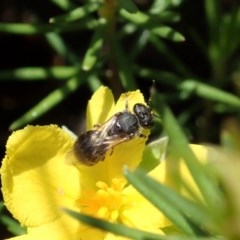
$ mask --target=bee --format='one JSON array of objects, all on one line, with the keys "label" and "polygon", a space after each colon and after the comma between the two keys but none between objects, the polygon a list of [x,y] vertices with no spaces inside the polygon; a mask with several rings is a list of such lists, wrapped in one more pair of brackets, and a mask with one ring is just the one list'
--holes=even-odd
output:
[{"label": "bee", "polygon": [[153,122],[153,115],[149,107],[141,103],[138,103],[133,106],[133,113],[129,111],[128,107],[128,103],[126,100],[126,105],[124,110],[115,114],[109,119],[101,125],[97,125],[94,129],[87,131],[79,135],[74,145],[73,150],[76,158],[83,164],[90,166],[94,165],[100,161],[103,161],[108,150],[113,150],[114,147],[122,143],[130,140],[137,137],[147,137],[141,133],[143,129],[151,129]]}]

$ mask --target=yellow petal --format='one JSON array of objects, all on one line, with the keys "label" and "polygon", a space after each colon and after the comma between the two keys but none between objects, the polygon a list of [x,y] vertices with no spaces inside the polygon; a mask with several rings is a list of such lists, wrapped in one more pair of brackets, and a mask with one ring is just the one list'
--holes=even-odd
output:
[{"label": "yellow petal", "polygon": [[62,216],[61,207],[75,208],[75,201],[80,194],[79,174],[78,170],[74,166],[66,164],[65,159],[66,152],[71,148],[73,141],[69,134],[54,125],[48,126],[28,126],[22,130],[16,131],[10,136],[6,146],[6,155],[3,161],[1,170],[2,186],[2,190],[5,203],[7,207],[16,219],[20,221],[22,225],[28,226],[37,226],[51,222]]},{"label": "yellow petal", "polygon": [[104,123],[107,119],[111,117],[111,115],[109,115],[113,108],[115,103],[114,100],[111,90],[107,87],[101,86],[93,95],[91,99],[89,100],[87,108],[86,125],[86,129],[89,130],[93,128],[95,124],[100,124]]},{"label": "yellow petal", "polygon": [[125,197],[129,203],[129,207],[126,207],[121,214],[123,223],[131,227],[137,228],[143,230],[151,232],[163,234],[163,232],[159,229],[165,227],[166,219],[166,217],[155,207],[145,198],[135,190],[132,186],[128,186],[128,187],[124,189],[123,193]]},{"label": "yellow petal", "polygon": [[124,111],[126,108],[126,102],[128,105],[128,110],[132,112],[133,112],[133,106],[137,103],[139,103],[146,104],[142,93],[138,90],[134,91],[128,92],[122,94],[116,103],[116,104],[112,110],[112,112],[110,112],[110,116],[111,116],[118,112]]},{"label": "yellow petal", "polygon": [[[79,165],[80,172],[82,173],[83,185],[88,186],[95,188],[95,184],[97,181],[101,181],[105,182],[110,185],[112,178],[119,178],[123,177],[123,173],[122,169],[125,164],[132,170],[136,168],[140,163],[147,138],[137,138],[120,144],[109,150],[106,155],[104,161],[98,163],[94,166],[89,167],[83,165]],[[105,121],[109,118],[115,114],[120,111],[125,111],[126,101],[128,101],[129,111],[132,111],[133,106],[137,103],[141,103],[145,104],[144,97],[138,89],[137,91],[129,92],[126,94],[122,94],[116,104],[112,109],[109,114],[105,114],[106,119],[100,121]],[[106,101],[97,99],[101,96],[109,95],[107,88],[102,87],[94,94],[91,100],[91,105],[88,106],[88,110],[91,106],[93,113],[96,108],[94,103],[98,101],[105,103]],[[143,132],[147,137],[150,131],[148,130]],[[95,119],[102,119],[102,114],[100,117],[96,115]],[[100,112],[96,112],[96,114],[100,114]],[[102,92],[106,94],[105,95],[100,93]],[[110,107],[107,108],[110,109]]]}]

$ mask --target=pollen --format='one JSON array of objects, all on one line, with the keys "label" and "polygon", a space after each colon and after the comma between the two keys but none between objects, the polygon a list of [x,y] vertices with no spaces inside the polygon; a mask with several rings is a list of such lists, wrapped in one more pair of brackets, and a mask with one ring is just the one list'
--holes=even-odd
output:
[{"label": "pollen", "polygon": [[125,180],[121,179],[113,178],[110,185],[104,182],[100,181],[96,182],[96,191],[85,191],[82,198],[77,202],[80,204],[81,212],[92,216],[107,220],[113,222],[121,222],[121,212],[129,205],[122,191],[126,183]]}]

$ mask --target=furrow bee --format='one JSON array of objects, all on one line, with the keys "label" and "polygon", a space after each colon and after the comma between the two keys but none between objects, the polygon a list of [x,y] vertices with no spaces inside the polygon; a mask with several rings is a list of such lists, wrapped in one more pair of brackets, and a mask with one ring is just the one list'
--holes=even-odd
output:
[{"label": "furrow bee", "polygon": [[150,129],[153,123],[153,115],[149,107],[141,103],[135,104],[133,108],[133,113],[129,111],[128,107],[128,103],[126,100],[126,105],[124,110],[115,114],[109,119],[101,125],[97,125],[94,129],[87,131],[79,135],[73,147],[73,151],[77,159],[83,164],[90,166],[94,165],[100,161],[103,161],[108,150],[112,149],[119,144],[130,140],[136,137],[145,137],[141,132],[142,129]]}]

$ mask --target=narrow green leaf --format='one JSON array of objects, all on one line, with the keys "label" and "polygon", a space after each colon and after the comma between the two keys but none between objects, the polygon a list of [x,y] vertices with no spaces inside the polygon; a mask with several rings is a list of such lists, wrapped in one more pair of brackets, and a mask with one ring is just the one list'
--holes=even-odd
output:
[{"label": "narrow green leaf", "polygon": [[122,84],[123,88],[129,90],[133,90],[137,89],[137,85],[133,75],[133,69],[130,67],[129,66],[131,65],[127,56],[124,52],[122,48],[118,42],[113,40],[112,43],[114,54],[114,56],[117,62],[119,74]]},{"label": "narrow green leaf", "polygon": [[118,38],[121,39],[124,37],[126,37],[126,35],[128,35],[132,34],[137,31],[137,26],[135,24],[131,23],[127,22],[129,23],[127,23],[122,27],[118,33]]},{"label": "narrow green leaf", "polygon": [[138,10],[137,6],[136,6],[132,0],[127,0],[121,1],[123,0],[117,0],[118,4],[119,4],[120,8],[122,8],[129,12],[130,13],[136,13]]},{"label": "narrow green leaf", "polygon": [[239,109],[240,105],[240,98],[232,94],[217,88],[200,82],[195,80],[189,79],[190,80],[186,80],[182,83],[178,85],[178,88],[189,93],[192,93],[204,98],[216,101],[222,103],[227,104],[238,109]]},{"label": "narrow green leaf", "polygon": [[5,207],[3,202],[1,200],[0,203],[0,223],[5,226],[6,226],[7,230],[15,235],[19,235],[24,234],[26,233],[26,229],[23,227],[21,227],[20,223],[15,220],[2,212],[3,211]]},{"label": "narrow green leaf", "polygon": [[133,23],[137,25],[141,25],[145,24],[149,21],[149,17],[148,15],[144,13],[139,11],[136,13],[132,14],[127,11],[123,9],[120,10],[120,15],[124,18]]},{"label": "narrow green leaf", "polygon": [[71,216],[84,223],[103,230],[111,232],[115,234],[123,236],[131,239],[140,240],[148,239],[149,240],[164,240],[165,238],[166,237],[160,235],[132,228],[129,227],[122,224],[118,224],[116,223],[114,224],[101,219],[95,218],[84,214],[78,213],[68,209],[63,210]]},{"label": "narrow green leaf", "polygon": [[99,20],[91,19],[83,19],[80,23],[78,22],[74,22],[70,24],[63,25],[57,24],[37,24],[17,23],[0,23],[0,32],[3,32],[13,34],[29,35],[45,33],[52,32],[65,32],[78,30],[78,31],[82,29],[94,29],[100,25]]},{"label": "narrow green leaf", "polygon": [[88,4],[87,4],[81,7],[76,8],[70,11],[65,14],[60,16],[54,17],[50,19],[50,23],[66,23],[78,20],[79,19],[85,18],[87,16],[91,13],[97,10],[99,10],[98,9],[100,5],[99,4],[95,4],[92,3]]},{"label": "narrow green leaf", "polygon": [[25,113],[25,114],[15,121],[10,125],[10,130],[14,130],[27,124],[38,118],[42,115],[48,111],[60,102],[64,100],[70,93],[75,91],[79,86],[81,84],[86,80],[86,77],[81,74],[81,79],[80,76],[77,78],[75,77],[70,79],[61,87],[57,89],[52,92],[47,96],[31,109]]},{"label": "narrow green leaf", "polygon": [[20,235],[25,234],[27,233],[27,229],[23,227],[21,227],[20,223],[17,222],[17,221],[6,215],[0,215],[0,222],[4,225],[5,225],[8,231],[15,235]]},{"label": "narrow green leaf", "polygon": [[172,22],[170,23],[178,22],[180,20],[180,16],[179,13],[172,11],[163,11],[165,12],[160,12],[162,13],[158,12],[154,13],[155,16],[157,16],[158,21],[163,22]]},{"label": "narrow green leaf", "polygon": [[195,236],[194,230],[191,227],[191,226],[185,218],[183,214],[176,208],[174,204],[172,204],[159,196],[159,195],[155,193],[155,189],[154,188],[153,189],[151,184],[147,184],[148,179],[144,176],[143,179],[140,179],[139,174],[140,171],[135,171],[135,173],[132,173],[125,168],[124,170],[124,174],[125,176],[132,185],[145,197],[162,212],[179,228],[184,232],[192,236]]},{"label": "narrow green leaf", "polygon": [[130,53],[129,54],[129,59],[133,62],[135,62],[135,58],[136,59],[138,55],[140,55],[147,44],[148,43],[149,31],[145,30],[141,32],[140,32],[138,37],[137,38],[138,40],[133,48],[132,48]]},{"label": "narrow green leaf", "polygon": [[62,9],[65,10],[69,10],[74,8],[75,7],[76,7],[73,3],[72,1],[68,0],[49,0],[52,2]]},{"label": "narrow green leaf", "polygon": [[52,26],[48,24],[36,24],[18,23],[0,23],[0,32],[2,32],[14,34],[22,34],[27,35],[40,33],[45,32],[54,31],[54,26]]},{"label": "narrow green leaf", "polygon": [[104,28],[103,26],[96,29],[93,36],[89,47],[88,48],[83,60],[82,67],[83,70],[87,71],[91,70],[99,58],[99,52],[102,47],[104,39]]},{"label": "narrow green leaf", "polygon": [[168,26],[159,26],[161,27],[157,27],[150,29],[151,33],[155,34],[163,38],[164,38],[174,41],[181,42],[179,41],[184,41],[185,39],[183,35],[176,31],[172,28]]},{"label": "narrow green leaf", "polygon": [[136,66],[135,71],[136,74],[140,76],[149,80],[149,79],[153,79],[162,83],[168,86],[175,87],[177,86],[177,84],[181,83],[181,79],[179,78],[174,74],[172,72],[162,71],[157,70],[144,67],[140,66]]},{"label": "narrow green leaf", "polygon": [[55,66],[57,67],[42,68],[44,67],[30,67],[18,68],[11,70],[0,71],[0,81],[9,80],[10,80],[33,81],[38,80],[57,79],[62,80],[69,78],[77,73],[78,69],[75,67],[59,66]]},{"label": "narrow green leaf", "polygon": [[162,137],[150,143],[145,147],[141,163],[140,164],[138,167],[140,169],[144,169],[144,171],[148,172],[152,170],[155,167],[163,160],[165,159],[168,141],[168,138],[166,137]]},{"label": "narrow green leaf", "polygon": [[208,25],[209,32],[209,36],[211,41],[210,45],[215,45],[218,40],[219,36],[219,25],[221,16],[220,1],[206,0],[204,1],[206,17]]},{"label": "narrow green leaf", "polygon": [[152,97],[152,102],[155,107],[157,112],[159,112],[163,121],[163,125],[165,130],[169,137],[171,144],[172,148],[174,149],[174,153],[185,160],[186,164],[201,192],[204,198],[210,207],[210,211],[217,206],[218,206],[220,210],[223,204],[222,199],[222,195],[219,190],[215,183],[212,176],[206,169],[198,160],[188,145],[188,141],[177,121],[173,115],[171,111],[164,102],[162,96],[155,94]]},{"label": "narrow green leaf", "polygon": [[160,13],[160,14],[166,10],[167,8],[179,6],[182,1],[183,0],[155,0],[152,5],[150,9],[150,13],[155,14]]},{"label": "narrow green leaf", "polygon": [[171,65],[177,71],[181,74],[185,76],[193,76],[192,70],[185,65],[182,60],[183,59],[179,59],[177,55],[163,42],[161,38],[159,38],[155,35],[151,34],[149,37],[149,40],[151,44],[155,47],[156,51],[157,51],[163,55]]},{"label": "narrow green leaf", "polygon": [[63,40],[63,38],[57,33],[53,32],[45,34],[45,37],[48,42],[58,54],[69,61],[73,64],[77,66],[80,66],[80,60],[78,56],[69,48]]},{"label": "narrow green leaf", "polygon": [[[170,205],[165,207],[174,208],[187,219],[189,219],[202,228],[211,232],[217,230],[217,227],[210,215],[208,210],[202,205],[193,202],[187,199],[180,195],[176,192],[160,183],[148,176],[140,170],[137,170],[133,173],[126,169],[125,170],[125,174],[131,184],[143,195],[150,201],[158,208],[167,215],[170,210],[163,208],[162,210],[162,203],[159,202],[164,201]],[[177,221],[176,224],[174,219],[178,216],[176,215],[172,215],[171,220],[179,227],[181,227]],[[144,191],[148,188],[148,192]],[[181,229],[187,233],[184,229]],[[191,225],[186,225],[189,227]]]}]

